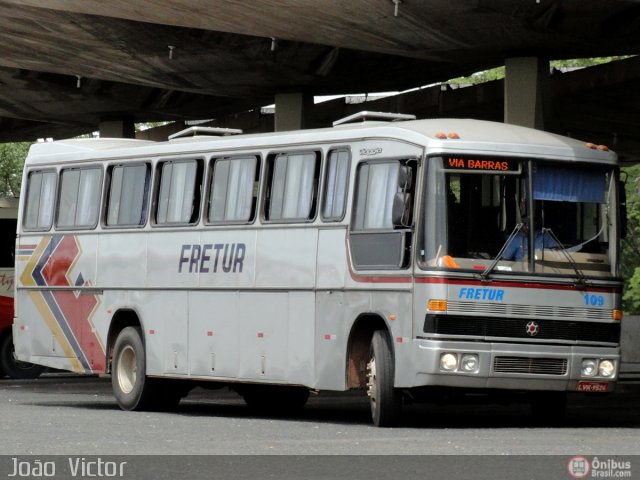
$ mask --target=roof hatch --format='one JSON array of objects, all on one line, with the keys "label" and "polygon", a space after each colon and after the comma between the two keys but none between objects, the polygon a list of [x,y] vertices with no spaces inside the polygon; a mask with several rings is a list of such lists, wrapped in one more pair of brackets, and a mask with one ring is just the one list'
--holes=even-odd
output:
[{"label": "roof hatch", "polygon": [[339,125],[361,121],[363,122],[369,120],[398,121],[411,120],[415,120],[416,116],[412,114],[407,114],[383,112],[362,111],[332,122],[334,127]]},{"label": "roof hatch", "polygon": [[231,135],[242,134],[243,130],[239,129],[235,129],[218,127],[211,127],[193,126],[168,136],[168,140],[170,140],[192,136],[194,137],[199,135],[212,136],[227,136]]}]

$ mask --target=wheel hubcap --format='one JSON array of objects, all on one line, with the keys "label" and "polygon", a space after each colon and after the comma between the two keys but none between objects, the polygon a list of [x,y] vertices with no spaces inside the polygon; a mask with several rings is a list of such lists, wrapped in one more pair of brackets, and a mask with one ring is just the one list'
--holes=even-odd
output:
[{"label": "wheel hubcap", "polygon": [[375,407],[377,396],[377,384],[376,367],[375,358],[371,358],[371,359],[367,365],[367,394],[373,407]]},{"label": "wheel hubcap", "polygon": [[126,394],[130,393],[133,389],[137,378],[137,360],[135,350],[130,346],[126,346],[121,352],[118,358],[117,365],[117,379],[120,390]]}]

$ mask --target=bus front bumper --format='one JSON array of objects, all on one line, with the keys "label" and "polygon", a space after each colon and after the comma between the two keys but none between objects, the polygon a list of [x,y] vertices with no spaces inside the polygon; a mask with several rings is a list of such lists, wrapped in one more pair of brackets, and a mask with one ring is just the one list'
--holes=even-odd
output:
[{"label": "bus front bumper", "polygon": [[[416,374],[412,386],[444,386],[470,388],[602,392],[613,391],[621,360],[619,347],[549,345],[545,344],[520,344],[496,342],[472,342],[417,339],[412,342],[412,351]],[[397,375],[396,380],[404,383]]]}]

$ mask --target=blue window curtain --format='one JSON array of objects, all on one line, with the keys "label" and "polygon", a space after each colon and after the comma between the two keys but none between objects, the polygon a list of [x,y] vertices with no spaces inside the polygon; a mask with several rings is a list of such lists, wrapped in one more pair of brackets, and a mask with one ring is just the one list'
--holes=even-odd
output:
[{"label": "blue window curtain", "polygon": [[594,170],[584,170],[561,167],[538,165],[534,167],[533,186],[533,196],[535,200],[599,203],[605,203],[606,174],[602,171]]}]

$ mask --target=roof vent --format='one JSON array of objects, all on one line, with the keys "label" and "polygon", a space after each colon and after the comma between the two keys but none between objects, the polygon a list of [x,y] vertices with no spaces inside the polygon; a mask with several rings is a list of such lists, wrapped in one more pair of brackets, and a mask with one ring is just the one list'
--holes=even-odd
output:
[{"label": "roof vent", "polygon": [[376,120],[392,121],[415,120],[417,116],[410,114],[406,114],[383,112],[362,111],[333,122],[334,127],[342,124],[351,123],[359,121]]},{"label": "roof vent", "polygon": [[227,136],[231,135],[242,134],[243,130],[239,129],[235,129],[216,127],[209,127],[193,126],[168,136],[169,140],[191,136],[195,137],[199,135],[222,136]]}]

